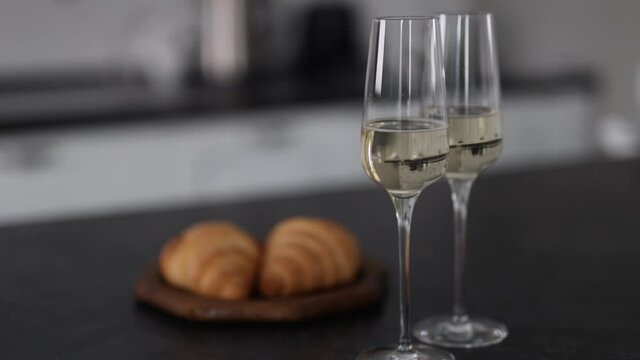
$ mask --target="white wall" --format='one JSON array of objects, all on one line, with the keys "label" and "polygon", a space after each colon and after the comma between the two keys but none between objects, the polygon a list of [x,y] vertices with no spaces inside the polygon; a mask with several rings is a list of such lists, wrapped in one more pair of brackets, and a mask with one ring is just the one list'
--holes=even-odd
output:
[{"label": "white wall", "polygon": [[640,32],[640,22],[637,17],[640,12],[640,2],[636,0],[547,0],[525,1],[491,0],[476,0],[477,6],[495,13],[498,30],[501,67],[511,72],[530,74],[540,73],[553,74],[559,70],[580,66],[592,67],[601,77],[604,88],[600,106],[603,113],[618,113],[627,117],[637,117],[638,98],[640,94],[637,82],[637,74],[640,70],[640,44],[637,39]]},{"label": "white wall", "polygon": [[72,68],[78,66],[101,66],[114,60],[124,28],[129,20],[129,16],[135,12],[138,7],[142,6],[145,0],[111,0],[107,1],[95,0],[2,0],[0,4],[0,75],[10,72],[33,71],[44,70],[44,68]]},{"label": "white wall", "polygon": [[[6,0],[1,0],[0,5],[0,77],[9,73],[43,71],[51,68],[112,67],[122,63],[131,52],[127,47],[131,45],[131,38],[148,29],[149,17],[167,8],[175,10],[188,4],[195,4],[198,0]],[[369,20],[372,16],[425,13],[446,9],[463,9],[470,0],[348,0],[344,3],[352,4],[358,12],[358,36],[362,46],[366,46]],[[322,0],[272,0],[276,16],[289,16],[293,21],[303,7],[327,2]],[[168,26],[172,20],[163,22],[163,26]]]}]

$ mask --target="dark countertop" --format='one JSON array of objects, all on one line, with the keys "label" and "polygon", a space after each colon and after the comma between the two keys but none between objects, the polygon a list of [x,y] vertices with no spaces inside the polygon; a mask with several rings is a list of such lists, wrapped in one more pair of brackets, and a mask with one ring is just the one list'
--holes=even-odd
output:
[{"label": "dark countertop", "polygon": [[[396,282],[392,281],[383,305],[358,312],[299,324],[196,324],[176,319],[134,301],[132,289],[134,281],[167,238],[193,221],[205,218],[227,218],[235,221],[262,237],[275,221],[289,215],[306,214],[331,217],[351,227],[361,237],[364,253],[383,260],[395,281],[396,251],[396,232],[391,203],[381,189],[372,188],[246,203],[131,214],[0,229],[0,271],[2,278],[0,297],[0,351],[3,359],[43,360],[162,359],[200,360],[210,359],[352,359],[359,352],[373,346],[395,342],[398,329]],[[483,314],[503,320],[510,328],[510,337],[500,346],[470,351],[454,351],[459,359],[515,360],[524,359],[640,359],[640,240],[640,161],[583,165],[568,168],[490,175],[478,179],[470,206],[467,306],[472,314]],[[413,238],[413,319],[445,311],[450,305],[451,219],[448,189],[442,181],[426,190],[416,208]]]},{"label": "dark countertop", "polygon": [[281,76],[249,79],[234,85],[219,85],[191,84],[169,91],[160,91],[139,82],[128,83],[106,80],[81,78],[65,85],[55,81],[30,81],[23,85],[3,86],[0,78],[0,131],[4,132],[65,126],[83,126],[104,123],[125,123],[166,120],[173,121],[177,118],[197,114],[214,114],[297,105],[330,103],[361,100],[364,82],[362,75],[351,72],[338,72],[323,75]]},{"label": "dark countertop", "polygon": [[[0,129],[2,133],[55,127],[82,126],[106,123],[130,123],[144,121],[176,121],[177,117],[199,114],[213,114],[300,105],[345,102],[358,102],[362,100],[364,84],[364,67],[316,74],[291,73],[249,78],[232,86],[224,86],[194,82],[171,92],[159,92],[136,78],[125,81],[116,73],[85,72],[57,74],[27,78],[8,79],[0,77]],[[574,71],[539,76],[507,75],[503,77],[502,86],[504,94],[561,94],[569,92],[580,92],[593,95],[599,87],[591,72],[582,68]]]}]

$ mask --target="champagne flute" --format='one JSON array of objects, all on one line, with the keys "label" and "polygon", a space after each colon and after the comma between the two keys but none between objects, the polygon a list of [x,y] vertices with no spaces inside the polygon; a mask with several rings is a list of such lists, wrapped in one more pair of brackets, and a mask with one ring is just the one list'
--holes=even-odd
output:
[{"label": "champagne flute", "polygon": [[466,244],[466,227],[467,205],[472,185],[479,173],[494,163],[500,155],[502,146],[499,75],[492,15],[487,13],[440,14],[440,23],[443,40],[449,124],[449,165],[445,176],[451,188],[454,213],[454,295],[453,314],[424,319],[413,328],[415,337],[425,343],[449,347],[468,348],[487,346],[501,342],[509,334],[505,324],[486,318],[468,317],[463,302],[463,281]]},{"label": "champagne flute", "polygon": [[[400,294],[400,336],[397,347],[379,348],[358,355],[358,359],[392,359],[396,360],[409,359],[418,360],[453,359],[452,355],[445,351],[429,348],[417,350],[412,345],[409,304],[410,298],[409,284],[410,228],[413,207],[421,191],[444,175],[447,165],[447,155],[449,151],[444,83],[444,70],[441,58],[440,31],[437,17],[384,17],[374,19],[372,24],[366,77],[364,111],[361,136],[361,159],[364,170],[369,177],[387,191],[396,209],[399,236]],[[422,111],[426,108],[431,110],[426,116]]]}]

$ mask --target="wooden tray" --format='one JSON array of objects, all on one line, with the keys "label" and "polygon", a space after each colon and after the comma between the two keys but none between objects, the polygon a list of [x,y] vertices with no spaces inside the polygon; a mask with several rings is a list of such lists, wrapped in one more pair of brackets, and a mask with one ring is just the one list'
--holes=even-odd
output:
[{"label": "wooden tray", "polygon": [[196,295],[169,285],[161,278],[157,262],[150,266],[136,283],[135,292],[137,299],[170,314],[190,320],[199,321],[232,322],[290,322],[306,320],[332,314],[354,310],[370,305],[379,301],[383,294],[385,279],[383,267],[377,261],[367,260],[363,262],[363,268],[358,278],[352,283],[324,291],[278,299],[251,298],[246,300],[235,301],[217,300]]}]

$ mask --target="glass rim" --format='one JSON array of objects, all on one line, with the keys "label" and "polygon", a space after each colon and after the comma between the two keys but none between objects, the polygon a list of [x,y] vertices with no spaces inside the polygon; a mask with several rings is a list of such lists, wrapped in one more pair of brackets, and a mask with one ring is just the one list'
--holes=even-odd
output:
[{"label": "glass rim", "polygon": [[494,15],[490,12],[486,11],[444,11],[438,13],[437,17],[444,16],[455,16],[476,17],[491,17]]},{"label": "glass rim", "polygon": [[394,15],[392,16],[378,16],[373,18],[374,23],[375,22],[388,21],[396,21],[411,20],[430,21],[435,20],[437,21],[439,17],[438,15],[425,15],[427,16],[412,15],[402,16]]}]

